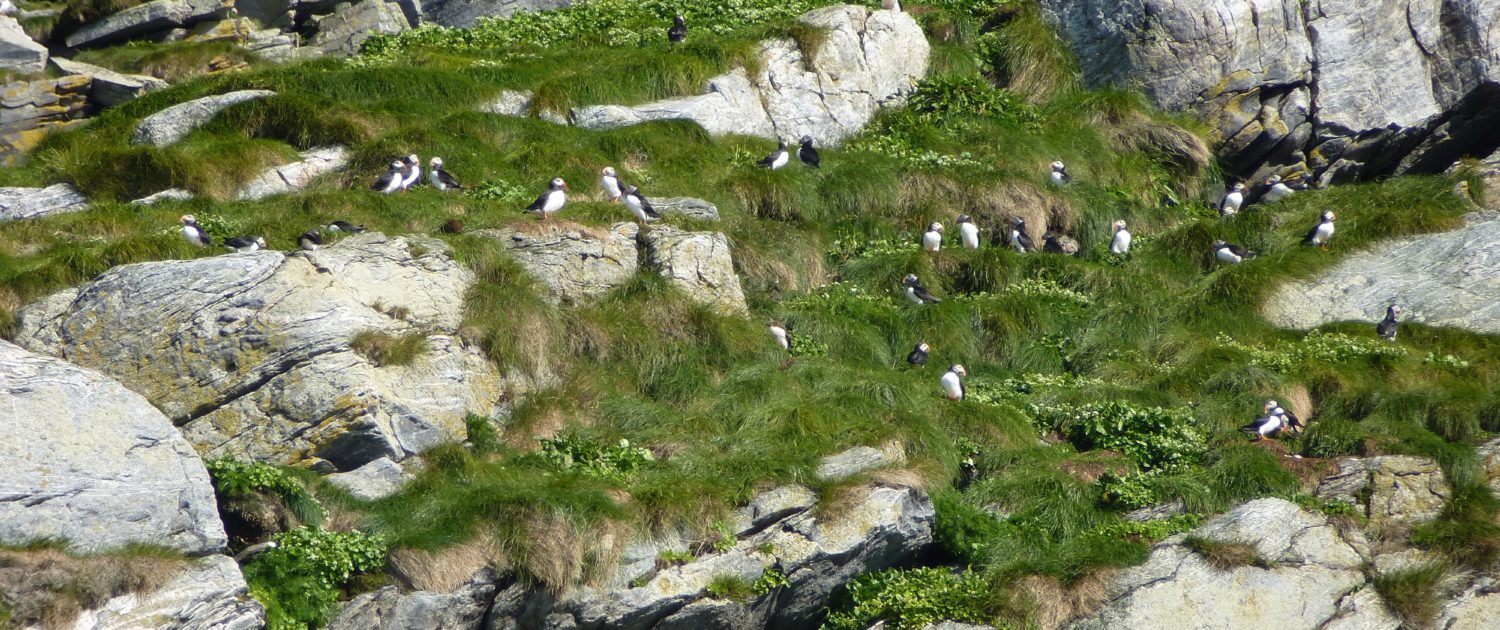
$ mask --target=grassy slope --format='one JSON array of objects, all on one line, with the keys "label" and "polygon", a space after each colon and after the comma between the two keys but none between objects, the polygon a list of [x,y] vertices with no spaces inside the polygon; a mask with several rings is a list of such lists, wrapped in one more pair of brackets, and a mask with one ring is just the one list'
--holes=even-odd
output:
[{"label": "grassy slope", "polygon": [[[819,457],[848,447],[900,441],[910,460],[900,478],[938,490],[954,482],[960,460],[976,445],[987,477],[951,502],[942,527],[974,529],[970,559],[996,582],[991,612],[1024,617],[1027,605],[1001,596],[1017,578],[1038,573],[1073,584],[1101,566],[1139,562],[1149,538],[1120,532],[1120,506],[1101,502],[1101,487],[1077,471],[1101,459],[1067,444],[1040,445],[1031,407],[1108,400],[1190,410],[1208,453],[1191,465],[1141,479],[1154,500],[1181,498],[1195,511],[1211,512],[1243,499],[1298,491],[1279,449],[1248,446],[1233,429],[1252,417],[1264,399],[1306,393],[1315,406],[1309,433],[1285,446],[1309,456],[1400,451],[1435,456],[1448,468],[1458,498],[1422,541],[1463,557],[1495,549],[1494,500],[1482,486],[1469,446],[1500,426],[1500,343],[1493,337],[1403,325],[1400,357],[1313,358],[1277,369],[1252,363],[1251,345],[1286,354],[1303,334],[1273,329],[1257,315],[1258,305],[1278,279],[1311,274],[1379,237],[1449,229],[1465,209],[1444,178],[1413,178],[1314,192],[1222,222],[1197,198],[1208,173],[1172,162],[1182,140],[1130,95],[1076,91],[1025,61],[1057,55],[1024,12],[1006,28],[980,37],[982,21],[954,3],[923,18],[937,40],[936,73],[961,78],[932,93],[926,111],[884,114],[866,136],[824,154],[824,169],[766,172],[750,165],[771,146],[764,140],[710,137],[688,124],[651,124],[601,134],[472,112],[502,87],[533,87],[558,104],[643,99],[680,93],[737,58],[749,34],[675,51],[655,45],[603,49],[599,44],[494,50],[402,49],[393,65],[320,61],[198,79],[113,109],[84,129],[51,137],[23,168],[0,172],[5,185],[70,181],[101,202],[86,213],[0,226],[0,314],[121,263],[200,256],[174,234],[176,215],[190,211],[223,233],[259,233],[283,249],[310,226],[341,218],[389,232],[432,232],[455,216],[471,229],[530,222],[518,209],[555,174],[586,191],[607,163],[653,195],[694,195],[719,203],[754,314],[749,320],[714,316],[646,271],[595,306],[564,310],[547,305],[516,264],[478,238],[444,235],[479,276],[464,331],[509,371],[562,374],[562,383],[523,402],[492,449],[444,447],[426,456],[432,467],[401,495],[368,506],[331,498],[401,546],[439,550],[486,532],[498,541],[498,557],[555,587],[597,575],[610,556],[597,532],[681,523],[704,530],[760,489],[788,481],[809,484],[836,510],[845,484],[820,484],[811,476]],[[993,228],[1009,213],[1051,217],[1084,245],[1083,256],[1016,255],[999,247],[921,255],[914,242],[922,225],[963,213]],[[532,455],[536,436],[562,433],[651,446],[659,460],[622,482],[563,472]],[[334,142],[354,148],[352,168],[302,193],[251,203],[225,202],[237,182],[303,148]],[[275,89],[278,97],[237,106],[183,142],[164,150],[125,144],[134,121],[173,102],[244,87]],[[438,155],[466,183],[489,182],[490,198],[419,191],[388,198],[362,188],[394,155]],[[826,349],[826,356],[799,356],[788,370],[763,329],[769,317]],[[1327,253],[1295,245],[1323,207],[1339,211],[1340,237]],[[968,366],[977,401],[941,400],[935,379],[949,362]],[[1237,268],[1217,268],[1206,251],[1216,237],[1267,253]],[[618,207],[577,197],[564,216],[587,226],[626,219]],[[1109,258],[1103,244],[1116,218],[1130,220],[1138,249],[1128,261]],[[1015,96],[973,87],[981,68],[1028,85],[1063,87]],[[944,303],[915,309],[897,294],[899,278],[916,272]],[[147,208],[118,204],[169,186],[186,186],[209,196]],[[610,59],[644,78],[628,82],[576,70],[575,59]],[[1065,159],[1078,182],[1063,191],[1045,189],[1046,163]],[[918,339],[935,346],[932,367],[908,370],[901,359]],[[1428,353],[1459,355],[1469,366],[1453,369],[1423,362]],[[1361,323],[1326,327],[1367,339],[1373,326]],[[1011,516],[1003,523],[972,509],[995,505]],[[575,541],[573,557],[558,560],[557,540]],[[1016,377],[1045,384],[1017,389]]]}]

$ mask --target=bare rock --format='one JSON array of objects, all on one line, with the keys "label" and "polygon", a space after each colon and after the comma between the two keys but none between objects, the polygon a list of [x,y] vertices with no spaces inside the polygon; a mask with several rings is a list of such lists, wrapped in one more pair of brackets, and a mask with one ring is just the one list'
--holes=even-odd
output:
[{"label": "bare rock", "polygon": [[328,626],[328,630],[440,630],[479,629],[497,589],[497,578],[491,570],[485,569],[451,593],[416,592],[402,593],[394,586],[388,586],[356,597],[344,606]]},{"label": "bare rock", "polygon": [[661,275],[683,290],[693,299],[726,314],[748,314],[741,285],[735,271],[727,237],[719,232],[687,232],[665,226],[655,226],[645,232],[646,253],[649,264],[656,268]]},{"label": "bare rock", "polygon": [[154,205],[159,202],[166,201],[184,201],[193,198],[193,194],[189,191],[177,188],[170,188],[132,201],[133,204],[148,205]]},{"label": "bare rock", "polygon": [[258,630],[266,625],[264,606],[249,595],[247,586],[237,564],[226,556],[216,555],[199,560],[161,588],[146,594],[130,594],[109,599],[101,608],[82,612],[72,627],[94,630],[132,630],[142,628],[165,630]]},{"label": "bare rock", "polygon": [[0,15],[0,71],[27,74],[39,73],[44,70],[48,57],[48,52],[46,48],[29,37],[16,19],[7,15]]},{"label": "bare rock", "polygon": [[55,57],[50,60],[59,70],[67,74],[88,76],[92,81],[89,93],[90,102],[100,107],[110,107],[133,99],[155,90],[163,89],[168,86],[167,82],[157,78],[143,75],[127,75],[94,65],[62,58]]},{"label": "bare rock", "polygon": [[381,457],[349,472],[331,474],[324,478],[329,482],[347,491],[355,498],[366,501],[374,501],[395,494],[405,482],[412,478],[400,466],[387,457]]},{"label": "bare rock", "polygon": [[69,75],[62,78],[12,82],[0,88],[0,163],[12,162],[41,142],[51,132],[69,129],[83,122],[89,110],[89,96],[92,80],[86,75]]},{"label": "bare rock", "polygon": [[1444,474],[1436,462],[1430,459],[1410,456],[1379,456],[1367,458],[1343,458],[1337,461],[1338,471],[1319,482],[1316,494],[1320,498],[1344,501],[1359,507],[1370,520],[1372,526],[1409,526],[1432,520],[1437,516],[1450,492]]},{"label": "bare rock", "polygon": [[275,92],[267,90],[242,90],[224,94],[204,97],[169,107],[153,114],[140,121],[137,125],[131,139],[131,144],[148,144],[159,147],[168,146],[184,138],[192,131],[206,123],[224,109],[243,102],[274,96]]},{"label": "bare rock", "polygon": [[650,202],[659,213],[666,215],[675,214],[699,220],[720,221],[720,215],[717,206],[705,200],[687,197],[658,198],[651,198]]},{"label": "bare rock", "polygon": [[1495,439],[1479,447],[1476,451],[1489,481],[1489,486],[1493,492],[1500,494],[1500,439]]},{"label": "bare rock", "polygon": [[428,0],[422,3],[423,15],[426,21],[450,28],[469,28],[474,26],[479,18],[492,17],[506,17],[517,13],[545,11],[567,7],[573,4],[574,0]]},{"label": "bare rock", "polygon": [[550,299],[556,303],[585,303],[626,282],[637,271],[638,263],[635,243],[638,227],[632,223],[618,223],[605,230],[577,227],[542,228],[536,233],[511,229],[479,230],[471,234],[495,239],[527,272],[547,287]]},{"label": "bare rock", "polygon": [[88,206],[88,201],[69,184],[56,184],[45,188],[0,188],[0,220],[31,219],[56,214],[84,211]]},{"label": "bare rock", "polygon": [[154,0],[110,14],[84,25],[69,35],[65,41],[69,48],[95,46],[119,42],[139,35],[189,26],[198,22],[221,18],[232,4],[224,0]]},{"label": "bare rock", "polygon": [[1481,576],[1470,586],[1447,603],[1434,626],[1446,630],[1484,630],[1493,627],[1496,619],[1500,619],[1500,582],[1491,576]]},{"label": "bare rock", "polygon": [[821,460],[816,473],[820,481],[838,481],[849,478],[864,472],[897,464],[905,460],[896,458],[885,452],[868,446],[858,446],[839,453],[827,456]]},{"label": "bare rock", "polygon": [[234,199],[244,201],[261,199],[275,195],[298,191],[311,184],[313,180],[322,175],[342,169],[348,163],[349,155],[347,148],[340,146],[314,148],[300,153],[298,161],[269,168],[241,188],[235,195]]},{"label": "bare rock", "polygon": [[531,91],[503,90],[492,100],[480,108],[480,112],[516,117],[524,117],[529,114],[534,95]]},{"label": "bare rock", "polygon": [[332,15],[322,18],[318,23],[317,33],[308,43],[309,48],[317,50],[326,55],[350,56],[358,53],[363,42],[376,33],[396,33],[415,26],[400,3],[383,0],[365,0],[353,4],[341,3]]}]

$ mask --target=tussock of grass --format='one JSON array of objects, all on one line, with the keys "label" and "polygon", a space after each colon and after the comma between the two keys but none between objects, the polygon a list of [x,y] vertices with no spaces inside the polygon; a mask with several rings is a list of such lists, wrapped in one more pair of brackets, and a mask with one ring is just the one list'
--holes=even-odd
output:
[{"label": "tussock of grass", "polygon": [[1202,557],[1219,570],[1227,571],[1242,567],[1251,566],[1265,569],[1273,565],[1259,553],[1253,544],[1240,542],[1224,542],[1197,536],[1188,536],[1183,539],[1182,544]]},{"label": "tussock of grass", "polygon": [[37,626],[50,630],[72,627],[79,613],[85,610],[97,608],[112,598],[130,593],[150,592],[162,586],[186,566],[187,562],[181,555],[150,548],[135,548],[111,555],[78,556],[50,546],[32,546],[23,548],[0,549],[0,609],[6,613],[0,620],[19,627]]},{"label": "tussock of grass", "polygon": [[1422,628],[1430,627],[1446,604],[1443,583],[1448,574],[1449,567],[1445,562],[1435,561],[1375,576],[1372,583],[1389,610],[1403,623],[1403,627]]},{"label": "tussock of grass", "polygon": [[355,335],[350,343],[351,349],[371,360],[378,367],[411,365],[430,349],[425,333],[414,331],[396,336],[377,331],[363,331]]}]

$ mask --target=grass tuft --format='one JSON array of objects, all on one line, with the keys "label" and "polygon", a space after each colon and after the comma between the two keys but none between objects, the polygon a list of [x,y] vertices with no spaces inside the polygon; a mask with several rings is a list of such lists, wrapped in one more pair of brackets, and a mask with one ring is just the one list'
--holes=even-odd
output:
[{"label": "grass tuft", "polygon": [[1272,568],[1272,563],[1261,555],[1253,544],[1244,542],[1225,542],[1192,535],[1183,538],[1182,544],[1206,560],[1217,569],[1227,571],[1242,567],[1251,566],[1264,569]]},{"label": "grass tuft", "polygon": [[418,330],[395,336],[377,331],[363,331],[355,335],[350,342],[351,349],[370,360],[378,367],[412,365],[418,358],[429,350],[429,346],[426,335]]}]

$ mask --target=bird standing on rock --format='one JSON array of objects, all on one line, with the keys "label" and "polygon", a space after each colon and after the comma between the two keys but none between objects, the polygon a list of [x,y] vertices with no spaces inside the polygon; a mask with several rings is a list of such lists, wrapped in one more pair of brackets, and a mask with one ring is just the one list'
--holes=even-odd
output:
[{"label": "bird standing on rock", "polygon": [[924,287],[920,283],[915,274],[909,274],[903,279],[903,283],[906,288],[905,292],[909,300],[917,304],[932,304],[941,303],[940,299],[934,296]]},{"label": "bird standing on rock", "polygon": [[566,194],[567,184],[561,177],[551,179],[549,189],[530,204],[526,209],[529,212],[537,214],[545,221],[549,221],[554,214],[563,208],[567,200]]},{"label": "bird standing on rock", "polygon": [[1213,246],[1213,250],[1216,257],[1219,261],[1229,264],[1237,264],[1248,258],[1253,258],[1256,254],[1252,252],[1245,250],[1236,245],[1230,244],[1222,240],[1216,240]]},{"label": "bird standing on rock", "polygon": [[599,181],[601,189],[603,190],[607,201],[611,203],[618,203],[623,193],[622,189],[614,168],[607,166],[601,172],[601,176]]},{"label": "bird standing on rock", "polygon": [[660,216],[646,199],[635,186],[628,186],[623,192],[622,199],[624,204],[632,213],[638,221],[643,224],[659,220]]},{"label": "bird standing on rock", "polygon": [[1326,209],[1321,215],[1320,222],[1311,229],[1304,237],[1303,243],[1307,245],[1314,245],[1326,249],[1329,241],[1335,232],[1335,227],[1334,223],[1336,216],[1334,212]]},{"label": "bird standing on rock", "polygon": [[965,390],[961,379],[967,374],[965,369],[962,365],[954,364],[950,368],[940,379],[940,383],[947,398],[954,400],[964,400],[965,396]]},{"label": "bird standing on rock", "polygon": [[1377,334],[1382,338],[1391,342],[1395,342],[1398,331],[1398,319],[1404,312],[1401,306],[1393,305],[1388,306],[1385,317],[1377,325]]},{"label": "bird standing on rock", "polygon": [[308,251],[316,251],[323,242],[323,238],[321,232],[316,229],[305,231],[299,238],[298,243],[301,250]]},{"label": "bird standing on rock", "polygon": [[680,43],[686,40],[688,32],[684,17],[681,15],[674,16],[674,22],[673,26],[669,27],[668,34],[669,43]]},{"label": "bird standing on rock", "polygon": [[979,248],[979,231],[969,215],[962,214],[957,218],[962,246],[966,249],[975,250]]},{"label": "bird standing on rock", "polygon": [[1245,187],[1243,183],[1234,183],[1221,201],[1219,212],[1221,217],[1227,217],[1236,214],[1240,209],[1243,203]]},{"label": "bird standing on rock", "polygon": [[1063,186],[1071,182],[1071,177],[1067,172],[1065,164],[1061,161],[1055,161],[1050,164],[1051,172],[1049,179],[1049,183],[1055,186]]},{"label": "bird standing on rock", "polygon": [[931,348],[926,342],[919,342],[908,355],[906,359],[907,363],[914,367],[924,367],[927,365]]},{"label": "bird standing on rock", "polygon": [[777,149],[760,160],[756,164],[759,166],[776,170],[781,168],[789,162],[789,154],[787,150],[787,143],[783,140],[779,140]]},{"label": "bird standing on rock", "polygon": [[1123,220],[1118,220],[1112,225],[1114,233],[1111,241],[1110,248],[1110,252],[1115,255],[1123,256],[1128,255],[1132,239],[1132,235],[1126,228],[1126,222]]},{"label": "bird standing on rock", "polygon": [[433,157],[430,161],[429,180],[432,186],[440,191],[452,189],[453,190],[462,190],[463,186],[445,169],[443,160],[439,157]]},{"label": "bird standing on rock", "polygon": [[225,241],[224,244],[230,251],[238,253],[247,253],[267,249],[267,245],[264,237],[254,236],[236,236]]},{"label": "bird standing on rock", "polygon": [[817,150],[813,146],[813,138],[809,135],[803,135],[800,141],[800,147],[798,151],[798,156],[801,162],[810,167],[815,168],[820,168],[820,156]]},{"label": "bird standing on rock", "polygon": [[401,189],[406,173],[406,163],[400,160],[392,162],[390,169],[382,175],[371,185],[371,189],[386,194],[390,194]]},{"label": "bird standing on rock", "polygon": [[925,232],[921,240],[923,252],[937,252],[940,250],[944,229],[941,223],[935,222],[930,224],[928,231]]},{"label": "bird standing on rock", "polygon": [[212,244],[212,239],[202,227],[197,222],[195,217],[189,214],[180,216],[179,222],[182,226],[181,232],[185,240],[190,244],[196,247],[205,247]]}]

